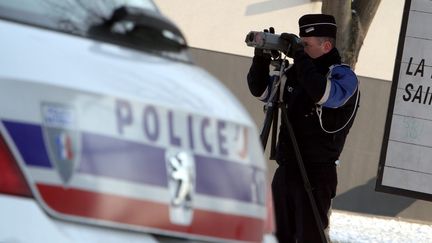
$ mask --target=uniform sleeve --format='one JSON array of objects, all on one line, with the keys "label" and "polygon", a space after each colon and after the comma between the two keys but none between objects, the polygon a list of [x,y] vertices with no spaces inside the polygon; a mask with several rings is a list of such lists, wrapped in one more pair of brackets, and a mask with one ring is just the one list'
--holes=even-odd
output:
[{"label": "uniform sleeve", "polygon": [[296,72],[297,77],[301,85],[306,91],[316,104],[331,108],[337,108],[344,105],[348,101],[350,97],[354,95],[358,86],[358,80],[356,76],[349,66],[345,65],[336,65],[330,68],[330,72],[325,76],[318,72],[314,64],[307,58],[303,52],[296,52],[295,61],[297,65]]},{"label": "uniform sleeve", "polygon": [[332,68],[331,68],[326,81],[326,87],[323,95],[317,104],[321,105],[325,107],[333,108],[337,108],[342,106],[354,95],[358,88],[358,80],[356,76],[349,66],[345,65],[338,65]]},{"label": "uniform sleeve", "polygon": [[271,92],[270,88],[272,87],[271,84],[272,80],[270,74],[269,75],[270,70],[269,65],[270,67],[270,58],[266,58],[258,56],[254,56],[249,72],[247,76],[248,85],[249,89],[254,96],[263,101],[266,101]]}]

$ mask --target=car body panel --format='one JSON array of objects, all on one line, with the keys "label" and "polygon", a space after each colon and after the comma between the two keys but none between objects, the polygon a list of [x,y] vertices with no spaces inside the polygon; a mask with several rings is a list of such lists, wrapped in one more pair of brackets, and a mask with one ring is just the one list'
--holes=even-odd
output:
[{"label": "car body panel", "polygon": [[65,243],[84,242],[105,242],[109,243],[114,242],[147,243],[159,243],[157,239],[149,234],[113,228],[92,226],[87,224],[79,224],[55,219],[46,214],[36,202],[31,198],[27,198],[5,195],[0,195],[0,214],[3,220],[0,220],[0,242],[27,242],[36,243],[59,242]]},{"label": "car body panel", "polygon": [[1,20],[0,31],[2,38],[0,65],[0,131],[18,163],[35,197],[45,211],[55,219],[186,238],[219,242],[228,241],[258,242],[262,240],[266,213],[266,167],[254,124],[245,110],[229,91],[209,74],[189,63],[178,62],[120,46]]}]

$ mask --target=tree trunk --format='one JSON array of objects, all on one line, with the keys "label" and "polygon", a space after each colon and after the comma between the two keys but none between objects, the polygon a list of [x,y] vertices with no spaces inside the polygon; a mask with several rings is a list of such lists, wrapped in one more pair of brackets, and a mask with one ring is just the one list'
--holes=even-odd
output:
[{"label": "tree trunk", "polygon": [[334,15],[338,28],[336,43],[342,57],[342,61],[347,64],[349,64],[354,69],[357,62],[359,53],[365,37],[375,14],[381,1],[381,0],[326,0],[322,0],[322,13]]}]

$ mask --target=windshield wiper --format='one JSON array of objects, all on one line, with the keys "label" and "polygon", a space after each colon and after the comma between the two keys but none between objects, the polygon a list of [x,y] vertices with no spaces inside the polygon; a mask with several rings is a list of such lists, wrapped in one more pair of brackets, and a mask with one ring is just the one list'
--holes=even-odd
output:
[{"label": "windshield wiper", "polygon": [[186,41],[180,30],[168,19],[153,11],[129,6],[123,6],[114,10],[110,18],[106,20],[102,23],[91,27],[88,31],[88,35],[121,42],[140,48],[146,49],[167,50],[180,50],[187,47]]}]

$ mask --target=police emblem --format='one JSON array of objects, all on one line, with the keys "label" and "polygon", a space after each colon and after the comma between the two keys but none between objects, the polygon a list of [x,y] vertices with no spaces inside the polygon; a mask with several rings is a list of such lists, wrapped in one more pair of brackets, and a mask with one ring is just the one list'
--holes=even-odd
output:
[{"label": "police emblem", "polygon": [[166,156],[166,161],[168,176],[168,185],[171,198],[170,207],[170,219],[173,224],[190,225],[193,217],[193,198],[195,190],[195,166],[194,159],[191,153],[183,151],[167,151]]},{"label": "police emblem", "polygon": [[41,107],[43,122],[43,131],[45,143],[47,148],[47,152],[51,162],[57,170],[62,181],[65,185],[69,182],[78,164],[80,152],[80,136],[78,128],[77,118],[75,110],[70,106],[54,103],[43,102]]}]

